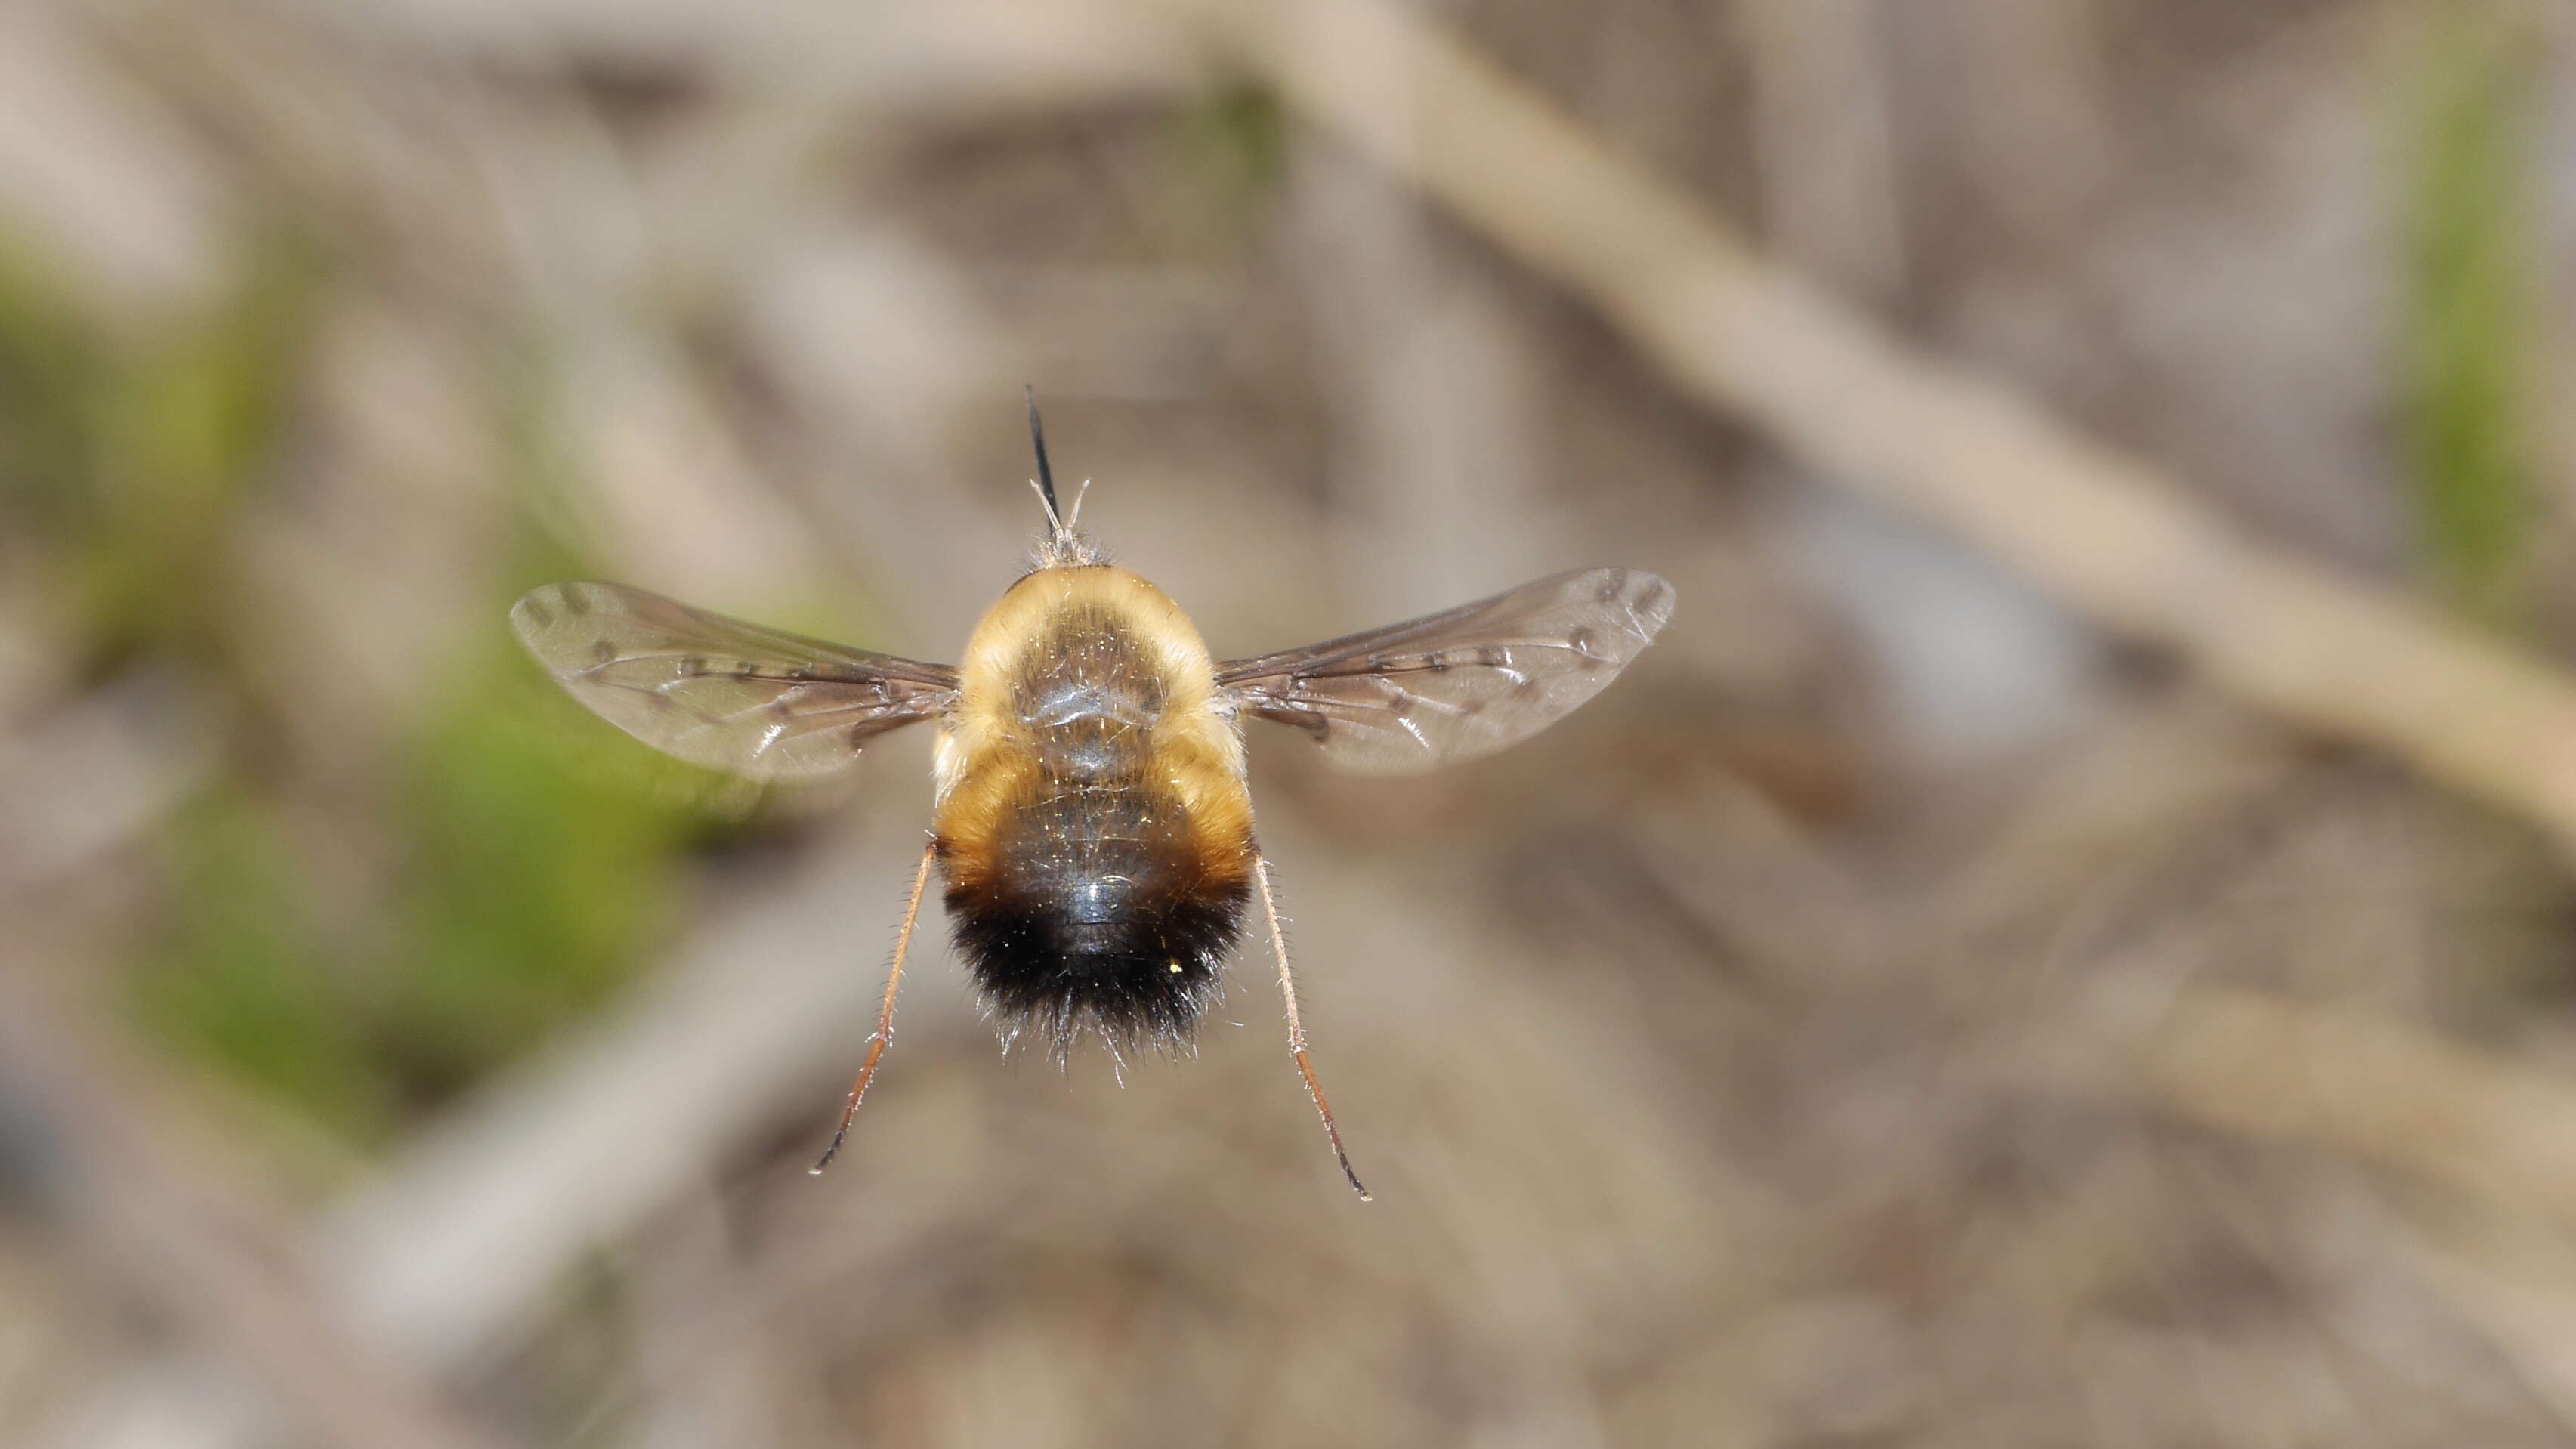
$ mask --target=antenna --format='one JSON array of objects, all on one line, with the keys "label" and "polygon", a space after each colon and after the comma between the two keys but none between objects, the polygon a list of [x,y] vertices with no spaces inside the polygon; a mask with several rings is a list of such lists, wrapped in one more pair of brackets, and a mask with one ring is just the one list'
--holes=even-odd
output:
[{"label": "antenna", "polygon": [[1035,401],[1033,386],[1024,384],[1024,388],[1038,472],[1038,487],[1050,518],[1060,529],[1064,526],[1058,508],[1038,407]]},{"label": "antenna", "polygon": [[1038,475],[1030,484],[1040,497],[1050,523],[1049,536],[1037,549],[1032,567],[1040,569],[1096,565],[1102,561],[1099,550],[1083,540],[1074,527],[1089,480],[1077,493],[1070,513],[1060,511],[1033,387],[1024,385]]}]

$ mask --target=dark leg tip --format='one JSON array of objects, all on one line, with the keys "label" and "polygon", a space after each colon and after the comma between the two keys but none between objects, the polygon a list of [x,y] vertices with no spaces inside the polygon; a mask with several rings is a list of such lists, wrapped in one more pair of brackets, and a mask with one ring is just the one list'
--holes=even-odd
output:
[{"label": "dark leg tip", "polygon": [[842,1146],[846,1133],[837,1131],[832,1141],[820,1158],[807,1170],[810,1176],[821,1176],[833,1160]]}]

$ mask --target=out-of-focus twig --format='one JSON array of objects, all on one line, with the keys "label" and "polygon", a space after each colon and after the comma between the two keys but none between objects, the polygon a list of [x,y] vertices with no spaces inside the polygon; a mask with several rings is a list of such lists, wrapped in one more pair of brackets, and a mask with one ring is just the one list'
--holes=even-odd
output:
[{"label": "out-of-focus twig", "polygon": [[[2443,622],[2385,590],[2257,542],[2161,473],[2065,426],[2008,388],[1926,358],[1791,273],[1757,258],[1701,203],[1618,158],[1579,125],[1427,24],[1373,0],[1298,0],[1280,5],[1187,7],[1187,11],[1308,116],[1434,195],[1498,246],[1585,297],[1695,397],[1751,420],[1812,469],[1922,515],[1995,555],[2098,624],[2177,653],[2233,693],[2312,728],[2386,749],[2454,787],[2542,823],[2576,850],[2576,685],[2530,657]],[[1407,105],[1383,104],[1389,70],[1401,71]]]},{"label": "out-of-focus twig", "polygon": [[0,738],[0,793],[16,805],[0,835],[0,921],[11,922],[7,956],[0,959],[0,1096],[17,1100],[39,1132],[37,1170],[66,1219],[135,1292],[253,1371],[291,1417],[321,1442],[381,1445],[394,1449],[470,1449],[499,1442],[351,1326],[314,1269],[304,1225],[289,1203],[223,1147],[184,1091],[129,1050],[55,983],[53,936],[29,907],[63,876],[136,839],[205,777],[209,754],[205,731],[177,723],[198,716],[180,681],[144,676],[61,706],[25,737]]},{"label": "out-of-focus twig", "polygon": [[2347,1009],[2298,1003],[2260,992],[2204,985],[2166,989],[2126,984],[2099,988],[2087,1012],[2097,1032],[2069,1032],[2058,1064],[2078,1076],[2110,1070],[2117,1080],[2189,1120],[2255,1138],[2305,1142],[2420,1175],[2511,1211],[2576,1222],[2576,1085],[2398,1022]]},{"label": "out-of-focus twig", "polygon": [[0,199],[12,228],[62,264],[51,274],[92,301],[149,317],[202,300],[217,284],[222,204],[195,147],[142,96],[84,50],[65,21],[64,7],[11,6],[0,17],[0,135]]},{"label": "out-of-focus twig", "polygon": [[1959,9],[1959,32],[1942,58],[1963,61],[1965,67],[1926,71],[1921,80],[1955,97],[1964,142],[1977,162],[1969,170],[1985,182],[1981,197],[2016,234],[2040,245],[2064,229],[2101,193],[2115,150],[2112,127],[2105,112],[2097,17],[2090,6],[2054,0],[1973,0]]},{"label": "out-of-focus twig", "polygon": [[1772,244],[1853,296],[1882,302],[1901,294],[1908,258],[1897,199],[1887,80],[1882,62],[1884,18],[1878,8],[1852,0],[1749,0],[1732,8],[1752,72],[1752,135],[1766,230]]},{"label": "out-of-focus twig", "polygon": [[351,1326],[312,1268],[296,1214],[250,1179],[189,1118],[185,1101],[46,990],[22,956],[17,969],[0,971],[0,1055],[20,1092],[44,1104],[57,1181],[69,1216],[138,1293],[253,1370],[281,1404],[318,1442],[406,1449],[474,1449],[500,1443]]},{"label": "out-of-focus twig", "polygon": [[214,748],[203,723],[204,699],[178,679],[143,672],[61,705],[20,733],[0,733],[0,798],[10,803],[0,820],[0,897],[37,892],[58,878],[135,838],[205,780]]},{"label": "out-of-focus twig", "polygon": [[[790,878],[745,902],[655,985],[544,1059],[515,1072],[423,1135],[378,1182],[336,1211],[330,1226],[335,1269],[363,1319],[423,1362],[453,1366],[514,1328],[567,1264],[661,1206],[743,1136],[841,1070],[865,1036],[868,971],[884,941],[849,929],[850,904],[899,898],[882,833],[817,855]],[[926,1003],[917,992],[905,1019],[919,1033]]]},{"label": "out-of-focus twig", "polygon": [[2454,1306],[2462,1321],[2475,1327],[2515,1369],[2525,1384],[2567,1427],[2576,1428],[2576,1259],[2558,1226],[2495,1213],[2448,1214],[2432,1222],[2412,1226],[2392,1212],[2388,1226],[2391,1239],[2415,1274]]},{"label": "out-of-focus twig", "polygon": [[[878,943],[848,934],[848,902],[886,898],[900,885],[875,863],[890,858],[880,837],[824,851],[773,890],[759,892],[687,953],[666,978],[557,1051],[504,1078],[417,1141],[376,1183],[339,1205],[324,1221],[315,1277],[328,1302],[403,1366],[429,1375],[452,1371],[522,1326],[569,1263],[655,1210],[798,1091],[814,1091],[817,1104],[865,1032],[858,994],[869,990],[867,972],[851,968]],[[170,1429],[160,1407],[183,1397],[173,1386],[204,1379],[200,1364],[170,1359],[142,1370],[86,1415],[85,1446],[164,1446]],[[239,1445],[263,1440],[256,1414],[200,1414],[186,1429],[191,1446]],[[928,1005],[917,993],[905,1017],[919,1036]],[[412,1442],[338,1437],[334,1443]]]},{"label": "out-of-focus twig", "polygon": [[1196,62],[1166,29],[1145,18],[1023,0],[975,0],[854,7],[833,3],[788,3],[747,8],[710,4],[635,5],[625,0],[367,0],[362,6],[333,8],[394,36],[491,60],[552,64],[567,58],[651,70],[709,64],[757,77],[763,85],[820,78],[869,110],[977,114],[1167,93],[1196,81]]}]

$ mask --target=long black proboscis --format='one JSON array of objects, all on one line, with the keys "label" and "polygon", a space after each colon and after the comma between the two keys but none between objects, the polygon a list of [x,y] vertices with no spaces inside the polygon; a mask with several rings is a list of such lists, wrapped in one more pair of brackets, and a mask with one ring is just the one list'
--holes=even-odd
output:
[{"label": "long black proboscis", "polygon": [[1060,517],[1038,406],[1035,401],[1033,385],[1024,385],[1038,473],[1039,486],[1051,519]]}]

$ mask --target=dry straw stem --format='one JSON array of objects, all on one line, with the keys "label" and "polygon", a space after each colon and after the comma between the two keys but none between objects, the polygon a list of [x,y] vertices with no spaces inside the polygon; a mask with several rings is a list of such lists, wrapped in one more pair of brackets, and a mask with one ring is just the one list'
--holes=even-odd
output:
[{"label": "dry straw stem", "polygon": [[391,1449],[499,1449],[503,1441],[447,1400],[437,1387],[353,1326],[313,1263],[310,1238],[283,1189],[244,1165],[183,1089],[101,1030],[49,980],[64,973],[45,945],[21,938],[0,975],[0,1051],[16,1093],[41,1104],[47,1146],[55,1150],[64,1217],[135,1294],[220,1348],[223,1361],[254,1373],[295,1427],[319,1443],[376,1445]]},{"label": "dry straw stem", "polygon": [[2445,623],[2385,590],[2253,541],[2170,478],[2062,424],[2011,390],[1920,354],[1786,270],[1757,258],[1701,203],[1622,160],[1548,103],[1420,20],[1370,0],[1220,6],[1173,0],[1309,117],[1440,201],[1502,249],[1589,300],[1692,395],[1754,423],[1816,473],[1928,519],[2000,559],[2101,627],[2177,653],[2232,693],[2310,728],[2384,748],[2451,786],[2537,821],[2576,849],[2576,685],[2532,658]]},{"label": "dry straw stem", "polygon": [[[493,1449],[503,1441],[447,1400],[437,1386],[360,1331],[319,1270],[312,1238],[286,1187],[237,1153],[193,1089],[134,1052],[99,1015],[100,1003],[65,984],[83,976],[84,950],[34,922],[41,893],[134,841],[204,780],[210,748],[202,730],[169,723],[192,714],[182,681],[132,677],[60,706],[45,729],[17,742],[0,737],[0,794],[20,804],[19,819],[0,825],[0,918],[20,921],[0,962],[0,1093],[19,1097],[21,1127],[35,1133],[59,1214],[139,1299],[163,1311],[261,1382],[293,1425],[321,1442],[378,1444],[393,1449]],[[138,1419],[198,1395],[135,1401]]]},{"label": "dry straw stem", "polygon": [[[363,1343],[380,1372],[431,1380],[463,1369],[525,1327],[563,1273],[599,1243],[615,1241],[690,1186],[731,1147],[787,1112],[825,1101],[861,1036],[875,982],[850,966],[849,902],[898,896],[901,884],[882,863],[900,858],[889,825],[833,842],[791,877],[705,925],[663,978],[586,1030],[499,1080],[412,1141],[376,1182],[341,1201],[298,1236],[312,1239],[309,1310],[347,1327],[345,1353]],[[174,1442],[207,1449],[269,1442],[275,1432],[256,1406],[230,1413],[203,1393],[220,1365],[184,1356],[146,1363],[74,1419],[86,1428],[62,1442],[92,1449],[159,1449]],[[934,1044],[943,1023],[934,997],[907,1003],[908,1043]],[[371,1381],[317,1358],[322,1386]],[[301,1379],[269,1385],[311,1419]],[[325,1443],[434,1443],[430,1438],[367,1438],[333,1431]],[[192,1405],[181,1441],[163,1405]],[[962,1029],[962,1010],[944,1024]]]},{"label": "dry straw stem", "polygon": [[[2242,989],[2195,985],[2167,994],[2139,985],[2102,988],[2090,1003],[2095,1032],[2069,1033],[2058,1065],[2075,1081],[2110,1072],[2123,1091],[2142,1083],[2149,1095],[2186,1118],[2239,1135],[2319,1144],[2442,1182],[2497,1207],[2576,1223],[2576,1087],[2399,1024],[2344,1010],[2309,1006]],[[2126,1041],[2128,1052],[2100,1053],[2104,1040]]]}]

